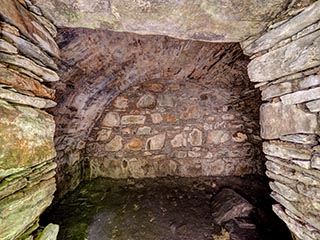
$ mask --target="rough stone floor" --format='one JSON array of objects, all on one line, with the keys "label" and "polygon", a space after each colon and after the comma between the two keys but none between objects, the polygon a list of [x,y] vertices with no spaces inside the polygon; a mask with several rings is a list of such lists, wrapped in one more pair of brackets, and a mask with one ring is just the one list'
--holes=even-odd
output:
[{"label": "rough stone floor", "polygon": [[[225,237],[219,235],[222,229],[215,224],[210,212],[210,200],[222,187],[231,186],[239,192],[243,191],[249,196],[255,193],[259,195],[249,199],[253,205],[270,204],[264,187],[265,183],[257,181],[253,186],[252,179],[227,178],[215,179],[207,179],[162,178],[142,180],[114,180],[102,178],[97,179],[84,183],[65,198],[44,214],[43,222],[52,222],[60,225],[58,240],[68,239],[73,240],[154,240],[225,240],[230,239],[227,233]],[[286,240],[288,236],[286,227],[269,212],[271,205],[259,210],[261,219],[255,219],[264,226],[259,231],[261,235],[258,239],[279,239]]]}]

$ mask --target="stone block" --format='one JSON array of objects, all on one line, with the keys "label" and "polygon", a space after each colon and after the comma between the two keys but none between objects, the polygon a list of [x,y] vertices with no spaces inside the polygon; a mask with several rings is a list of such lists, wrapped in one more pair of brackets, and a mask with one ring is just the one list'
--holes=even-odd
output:
[{"label": "stone block", "polygon": [[[319,46],[320,42],[320,30],[319,30],[311,34],[303,37],[275,50],[269,52],[261,56],[254,59],[249,63],[248,68],[248,74],[252,82],[262,82],[274,80],[279,78],[285,76],[318,66],[320,63],[320,50]],[[293,58],[292,53],[295,53]]]},{"label": "stone block", "polygon": [[122,116],[121,120],[121,124],[123,125],[144,124],[146,119],[146,117],[142,115],[124,115],[126,116]]},{"label": "stone block", "polygon": [[264,142],[263,145],[263,152],[268,155],[290,160],[294,159],[309,160],[311,159],[311,151],[310,149],[298,148],[296,145],[292,144],[284,144],[280,142]]},{"label": "stone block", "polygon": [[138,151],[142,149],[142,145],[143,143],[141,139],[139,138],[135,138],[137,137],[133,138],[130,140],[129,141],[126,145],[125,147],[127,150],[134,151]]},{"label": "stone block", "polygon": [[290,135],[284,135],[280,136],[280,140],[285,141],[301,144],[312,145],[316,145],[318,144],[317,137],[316,135],[298,134],[294,134]]},{"label": "stone block", "polygon": [[118,96],[113,102],[113,106],[120,109],[124,109],[128,108],[128,98],[124,96]]},{"label": "stone block", "polygon": [[143,127],[138,128],[137,133],[137,135],[150,135],[151,133],[151,129],[152,131],[151,127],[145,126]]},{"label": "stone block", "polygon": [[105,116],[101,124],[104,127],[116,127],[120,125],[120,117],[119,113],[115,112],[108,112]]},{"label": "stone block", "polygon": [[27,167],[33,166],[51,159],[55,157],[56,154],[53,140],[55,129],[55,124],[52,116],[42,111],[29,107],[20,105],[12,105],[0,99],[0,169],[5,169]]},{"label": "stone block", "polygon": [[160,123],[160,121],[161,123],[163,119],[160,113],[153,113],[152,115],[151,113],[151,118],[153,123],[156,124]]},{"label": "stone block", "polygon": [[17,54],[18,52],[17,48],[11,44],[6,41],[2,39],[0,39],[0,52],[2,52],[12,54]]},{"label": "stone block", "polygon": [[138,100],[137,105],[138,108],[154,108],[156,104],[156,99],[154,95],[150,94],[146,94],[144,95]]},{"label": "stone block", "polygon": [[307,103],[306,104],[307,108],[312,112],[320,112],[320,98],[319,100],[311,101]]},{"label": "stone block", "polygon": [[188,138],[188,142],[193,146],[201,146],[202,144],[202,131],[199,130],[195,128],[195,130],[194,128],[190,134],[189,132]]},{"label": "stone block", "polygon": [[275,85],[271,85],[266,88],[261,92],[262,100],[266,100],[289,93],[293,91],[292,82],[284,82]]},{"label": "stone block", "polygon": [[113,130],[107,129],[104,129],[100,130],[97,134],[97,136],[96,140],[99,141],[106,141],[110,138],[112,131]]},{"label": "stone block", "polygon": [[185,134],[179,133],[181,134],[177,134],[171,141],[171,144],[173,148],[184,147],[188,146],[187,145],[187,140],[184,135]]},{"label": "stone block", "polygon": [[320,85],[320,75],[313,75],[309,76],[304,78],[305,79],[299,80],[298,85],[300,89],[304,89],[312,87],[319,85]]},{"label": "stone block", "polygon": [[236,218],[247,217],[253,212],[254,208],[249,202],[236,192],[232,189],[224,188],[218,194],[213,197],[211,205],[211,210],[213,218],[216,223],[220,225],[229,221]]},{"label": "stone block", "polygon": [[315,114],[307,113],[300,109],[295,105],[287,105],[285,106],[280,102],[276,103],[270,103],[262,104],[260,110],[261,137],[265,139],[276,139],[283,135],[304,133],[309,134],[314,134],[317,130],[317,118]]},{"label": "stone block", "polygon": [[147,139],[146,144],[146,150],[161,150],[163,147],[165,142],[166,136],[166,134],[164,133],[153,136]]},{"label": "stone block", "polygon": [[320,153],[317,153],[313,155],[311,159],[311,167],[316,169],[320,170]]},{"label": "stone block", "polygon": [[114,152],[119,151],[121,150],[123,146],[122,141],[123,140],[121,136],[118,135],[114,137],[110,142],[105,145],[105,151],[109,151]]},{"label": "stone block", "polygon": [[208,131],[207,142],[209,144],[221,144],[226,142],[230,140],[231,138],[229,133],[225,131],[221,130],[211,130],[213,131]]},{"label": "stone block", "polygon": [[315,88],[307,90],[303,90],[299,91],[289,94],[280,97],[280,98],[284,106],[285,105],[289,105],[307,102],[312,100],[319,99],[320,97],[320,87],[316,88]]}]

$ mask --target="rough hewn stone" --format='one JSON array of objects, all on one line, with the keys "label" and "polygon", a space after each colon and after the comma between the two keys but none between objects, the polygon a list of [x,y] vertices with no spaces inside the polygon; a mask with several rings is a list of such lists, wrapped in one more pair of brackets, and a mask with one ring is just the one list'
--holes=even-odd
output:
[{"label": "rough hewn stone", "polygon": [[132,138],[126,145],[125,147],[127,147],[125,148],[131,151],[138,151],[142,149],[142,147],[143,143],[140,138]]},{"label": "rough hewn stone", "polygon": [[1,62],[14,65],[20,68],[23,68],[30,71],[38,76],[45,81],[51,82],[60,80],[59,79],[59,77],[56,72],[53,71],[49,69],[38,65],[34,62],[30,60],[29,59],[19,55],[13,55],[2,53],[0,53],[0,60]]},{"label": "rough hewn stone", "polygon": [[138,124],[144,124],[146,117],[142,115],[125,115],[127,116],[122,116],[121,120],[121,124],[125,125]]},{"label": "rough hewn stone", "polygon": [[281,96],[288,93],[292,92],[293,89],[292,84],[291,82],[285,82],[275,85],[273,85],[269,86],[261,92],[262,100],[266,100],[279,96]]},{"label": "rough hewn stone", "polygon": [[315,154],[312,156],[311,163],[311,167],[317,169],[319,169],[320,171],[320,154]]},{"label": "rough hewn stone", "polygon": [[289,38],[300,31],[311,25],[319,20],[320,8],[320,2],[315,2],[299,14],[294,17],[288,21],[282,24],[278,27],[264,34],[259,38],[252,43],[247,46],[246,42],[243,44],[244,50],[246,54],[252,54],[261,51],[266,50],[271,48],[282,40]]},{"label": "rough hewn stone", "polygon": [[152,121],[155,125],[156,124],[160,123],[163,119],[160,113],[154,113],[152,114],[151,115]]},{"label": "rough hewn stone", "polygon": [[97,134],[97,139],[95,140],[100,141],[106,141],[110,138],[112,131],[113,130],[107,129],[104,129],[100,130]]},{"label": "rough hewn stone", "polygon": [[320,112],[320,98],[319,100],[311,101],[307,103],[306,104],[307,108],[312,112]]},{"label": "rough hewn stone", "polygon": [[201,131],[197,129],[193,129],[191,133],[189,133],[188,138],[188,142],[193,146],[201,146],[202,144],[202,131]]},{"label": "rough hewn stone", "polygon": [[[109,3],[99,0],[94,0],[89,4],[82,0],[72,1],[50,0],[52,1],[36,0],[35,4],[39,6],[43,11],[45,15],[52,19],[57,26],[72,27],[79,27],[107,29],[126,32],[134,32],[142,34],[150,34],[167,35],[184,39],[196,39],[210,41],[218,41],[235,42],[243,40],[252,35],[260,32],[270,20],[286,7],[286,1],[280,0],[264,3],[256,1],[239,1],[235,2],[229,1],[220,1],[214,2],[206,0],[202,1],[197,0],[191,3],[185,0],[181,1],[169,1],[165,2],[159,1],[127,1],[114,0]],[[233,7],[237,5],[237,10]],[[91,9],[95,9],[94,13]]]},{"label": "rough hewn stone", "polygon": [[146,150],[159,150],[163,148],[166,136],[164,132],[163,134],[156,135],[152,137],[147,139],[146,144]]},{"label": "rough hewn stone", "polygon": [[102,126],[109,127],[116,127],[120,125],[120,117],[119,113],[115,112],[111,112],[107,113],[102,122]]},{"label": "rough hewn stone", "polygon": [[6,41],[2,39],[0,39],[0,52],[3,52],[11,54],[17,54],[18,52],[17,48],[11,44]]},{"label": "rough hewn stone", "polygon": [[222,130],[213,130],[208,132],[207,143],[212,144],[220,144],[226,142],[230,140],[230,134]]},{"label": "rough hewn stone", "polygon": [[113,102],[113,105],[117,108],[121,109],[125,109],[128,108],[128,98],[127,98],[123,96],[121,96],[117,97]]},{"label": "rough hewn stone", "polygon": [[184,135],[182,134],[178,134],[171,140],[171,144],[173,148],[184,147],[188,146],[187,145],[187,141]]},{"label": "rough hewn stone", "polygon": [[0,99],[2,99],[8,102],[26,105],[32,106],[38,108],[51,108],[57,105],[56,104],[53,100],[52,102],[52,100],[29,96],[18,93],[11,90],[11,91],[6,89],[0,85]]},{"label": "rough hewn stone", "polygon": [[152,131],[151,127],[146,126],[138,128],[137,135],[150,135],[151,133],[151,129]]},{"label": "rough hewn stone", "polygon": [[[267,81],[274,80],[281,77],[292,74],[320,65],[320,48],[318,47],[320,43],[320,30],[315,32],[302,38],[292,42],[285,46],[275,50],[269,52],[261,56],[254,59],[249,63],[248,68],[248,73],[251,81],[256,82],[263,82]],[[294,57],[292,57],[292,53],[295,53]]]},{"label": "rough hewn stone", "polygon": [[7,102],[0,100],[0,111],[1,115],[0,128],[0,168],[5,169],[24,167],[32,166],[55,157],[55,152],[53,139],[55,127],[53,117],[46,113],[26,106],[17,106],[9,104]]},{"label": "rough hewn stone", "polygon": [[0,15],[7,21],[11,24],[17,27],[21,32],[24,35],[43,49],[49,53],[54,56],[59,57],[59,49],[57,45],[45,28],[38,24],[34,16],[27,10],[17,1],[6,1],[2,0],[1,3]]},{"label": "rough hewn stone", "polygon": [[302,144],[313,145],[317,145],[318,143],[316,135],[299,134],[295,134],[293,135],[284,135],[280,136],[280,140],[296,143]]},{"label": "rough hewn stone", "polygon": [[252,212],[254,207],[246,200],[240,195],[231,189],[225,188],[219,192],[212,200],[211,207],[212,215],[216,223],[220,225],[232,219],[234,219],[238,217],[248,217]]},{"label": "rough hewn stone", "polygon": [[137,107],[144,108],[151,108],[155,106],[156,102],[155,96],[154,96],[150,94],[146,94],[142,96],[137,103]]},{"label": "rough hewn stone", "polygon": [[320,75],[313,75],[309,76],[301,80],[299,80],[298,85],[300,89],[304,89],[319,85],[320,85]]},{"label": "rough hewn stone", "polygon": [[122,141],[123,140],[122,137],[117,135],[117,136],[114,137],[110,142],[105,145],[105,151],[109,151],[114,152],[121,150],[123,146]]},{"label": "rough hewn stone", "polygon": [[314,134],[317,129],[317,120],[316,115],[307,113],[300,109],[295,105],[289,105],[285,106],[280,102],[276,103],[272,103],[262,104],[260,112],[261,136],[265,139],[276,139],[283,135],[305,133]]},{"label": "rough hewn stone", "polygon": [[279,97],[284,105],[288,105],[306,102],[320,98],[320,87],[316,88],[314,88],[312,89],[299,91],[289,94]]}]

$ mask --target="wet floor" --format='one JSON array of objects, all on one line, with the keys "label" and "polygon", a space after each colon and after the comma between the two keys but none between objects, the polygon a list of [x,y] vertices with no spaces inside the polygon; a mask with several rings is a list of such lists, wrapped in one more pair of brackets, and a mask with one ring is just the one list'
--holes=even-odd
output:
[{"label": "wet floor", "polygon": [[[60,225],[58,240],[150,240],[213,240],[221,229],[214,222],[210,213],[210,201],[212,197],[220,187],[218,182],[208,179],[195,180],[191,179],[174,178],[141,180],[115,180],[100,178],[84,183],[44,215],[44,222],[56,223]],[[240,186],[235,179],[228,183],[241,190],[245,190],[250,195],[250,191],[265,194],[262,188],[257,185],[257,189],[253,189],[248,179],[245,186]],[[264,196],[259,196],[250,200],[259,205],[259,198]],[[269,225],[270,230],[268,234],[273,235]]]}]

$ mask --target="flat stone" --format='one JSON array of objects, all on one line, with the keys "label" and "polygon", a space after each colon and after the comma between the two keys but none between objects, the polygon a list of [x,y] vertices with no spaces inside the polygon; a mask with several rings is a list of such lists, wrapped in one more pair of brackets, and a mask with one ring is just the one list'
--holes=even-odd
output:
[{"label": "flat stone", "polygon": [[59,225],[50,223],[50,224],[47,225],[37,237],[35,240],[57,240],[57,238],[59,230]]},{"label": "flat stone", "polygon": [[124,96],[118,96],[113,102],[113,106],[120,109],[124,109],[128,108],[128,98]]},{"label": "flat stone", "polygon": [[298,134],[304,133],[307,134],[314,134],[317,130],[317,119],[315,114],[307,113],[300,109],[295,105],[287,105],[285,106],[280,102],[276,103],[270,103],[262,104],[260,110],[261,137],[265,139],[278,139],[281,135]]},{"label": "flat stone", "polygon": [[112,131],[113,130],[107,129],[104,129],[100,130],[97,134],[97,139],[95,140],[100,141],[106,141],[110,138]]},{"label": "flat stone", "polygon": [[298,85],[300,89],[304,89],[312,87],[319,85],[320,85],[320,75],[312,75],[310,76],[309,76],[303,79],[298,82]]},{"label": "flat stone", "polygon": [[123,146],[122,141],[123,140],[121,136],[118,135],[114,137],[110,142],[106,144],[104,149],[106,150],[104,151],[116,152],[121,150]]},{"label": "flat stone", "polygon": [[41,109],[42,108],[51,108],[57,105],[54,101],[47,99],[40,98],[36,97],[33,97],[25,95],[12,91],[6,89],[2,86],[0,84],[0,99],[3,99],[7,101],[8,102],[20,104],[27,105]]},{"label": "flat stone", "polygon": [[251,55],[258,52],[272,48],[275,45],[279,42],[283,40],[291,37],[319,20],[319,13],[320,5],[317,1],[306,8],[299,14],[295,16],[288,21],[262,35],[262,36],[249,45],[245,43],[243,45],[245,53]]},{"label": "flat stone", "polygon": [[263,152],[268,155],[277,157],[289,160],[294,159],[310,160],[311,158],[311,150],[307,149],[297,148],[296,145],[292,144],[283,144],[274,142],[264,142],[263,145]]},{"label": "flat stone", "polygon": [[[311,68],[320,65],[320,48],[318,47],[320,43],[320,30],[309,35],[302,37],[302,38],[292,42],[285,46],[269,52],[261,56],[254,59],[249,63],[248,68],[248,73],[249,77],[252,82],[262,82],[269,81],[273,80]],[[295,53],[295,57],[292,57],[292,53]]]},{"label": "flat stone", "polygon": [[201,146],[202,144],[202,132],[199,130],[195,128],[195,130],[194,128],[190,134],[189,132],[188,138],[188,142],[193,146]]},{"label": "flat stone", "polygon": [[53,56],[58,57],[60,53],[59,48],[51,36],[44,27],[40,25],[32,14],[24,7],[16,1],[6,1],[1,4],[0,14],[5,20],[19,29],[22,34],[28,38],[37,45],[47,52]]},{"label": "flat stone", "polygon": [[306,102],[320,98],[320,87],[316,88],[315,88],[307,90],[303,90],[299,91],[289,94],[280,97],[280,98],[284,106],[285,105],[289,105],[301,103]]},{"label": "flat stone", "polygon": [[5,39],[12,42],[19,50],[24,56],[32,59],[36,61],[39,61],[46,66],[51,68],[55,70],[59,69],[53,60],[53,59],[43,52],[39,47],[28,41],[22,38],[10,33],[3,31],[2,30],[2,34]]},{"label": "flat stone", "polygon": [[196,158],[201,157],[201,153],[200,152],[192,151],[188,151],[188,157],[192,158]]},{"label": "flat stone", "polygon": [[318,143],[316,135],[298,134],[294,134],[292,135],[284,135],[280,136],[280,140],[285,141],[301,144],[313,145],[317,145]]},{"label": "flat stone", "polygon": [[162,94],[164,95],[159,95],[157,101],[159,105],[159,106],[164,107],[173,107],[174,105],[174,103],[172,95],[166,94]]},{"label": "flat stone", "polygon": [[57,35],[57,30],[55,26],[46,18],[42,16],[40,16],[36,14],[32,14],[43,27],[45,27],[45,29],[49,32],[51,36],[55,38]]},{"label": "flat stone", "polygon": [[284,82],[275,85],[271,85],[269,86],[261,92],[262,100],[266,100],[289,93],[293,91],[292,82]]},{"label": "flat stone", "polygon": [[121,120],[121,124],[123,125],[140,124],[144,124],[146,119],[146,117],[142,115],[124,115],[126,116],[122,116]]},{"label": "flat stone", "polygon": [[155,107],[156,103],[156,99],[154,95],[150,94],[146,94],[144,95],[138,100],[137,105],[138,108],[151,108]]},{"label": "flat stone", "polygon": [[230,140],[231,137],[230,137],[229,133],[222,130],[210,130],[212,131],[208,131],[207,143],[210,144],[221,144],[226,142]]},{"label": "flat stone", "polygon": [[184,147],[188,146],[187,145],[187,141],[184,135],[181,133],[182,134],[178,134],[171,140],[171,144],[173,148]]},{"label": "flat stone", "polygon": [[137,137],[133,138],[127,143],[125,147],[127,147],[125,148],[131,151],[140,151],[142,148],[143,143],[141,139],[139,138],[135,138]]},{"label": "flat stone", "polygon": [[151,83],[153,84],[147,84],[146,87],[149,91],[157,93],[160,93],[164,91],[164,87],[163,84]]},{"label": "flat stone", "polygon": [[311,166],[312,168],[320,170],[320,154],[314,154],[311,159]]},{"label": "flat stone", "polygon": [[102,126],[107,127],[116,127],[120,125],[120,117],[119,113],[115,112],[108,112],[105,116],[101,124]]},{"label": "flat stone", "polygon": [[17,54],[18,52],[17,48],[11,44],[6,41],[2,39],[0,39],[0,52],[2,52],[12,54]]},{"label": "flat stone", "polygon": [[289,187],[284,184],[274,181],[276,182],[270,182],[269,185],[272,190],[283,196],[290,201],[297,201],[299,198],[299,194]]},{"label": "flat stone", "polygon": [[166,136],[166,134],[164,133],[153,136],[147,139],[146,144],[146,150],[161,150],[163,147],[165,142]]},{"label": "flat stone", "polygon": [[52,116],[42,111],[26,106],[18,106],[7,103],[6,101],[0,100],[0,111],[1,115],[0,128],[0,169],[5,169],[25,167],[29,167],[54,158],[56,154],[53,140],[55,129],[55,123]]},{"label": "flat stone", "polygon": [[[267,23],[286,7],[286,1],[278,0],[266,3],[262,3],[258,1],[214,2],[207,0],[191,3],[187,1],[154,2],[146,1],[138,1],[140,2],[131,1],[115,0],[106,5],[103,0],[94,0],[89,3],[79,0],[75,1],[67,0],[62,5],[53,0],[37,0],[33,3],[40,7],[44,14],[54,21],[55,25],[61,27],[105,29],[121,32],[134,32],[140,34],[166,35],[181,39],[195,39],[216,42],[238,42],[258,33],[264,29]],[[95,6],[99,6],[94,13],[92,10]],[[236,5],[239,10],[235,11],[234,6]],[[65,13],[72,13],[72,17]]]},{"label": "flat stone", "polygon": [[146,126],[138,128],[137,135],[150,135],[151,133],[151,129],[152,131],[151,127]]},{"label": "flat stone", "polygon": [[54,99],[55,90],[50,89],[43,85],[37,81],[25,75],[21,74],[18,72],[5,67],[5,66],[0,64],[0,83],[6,84],[11,86],[17,90],[18,91],[24,93],[29,92],[34,95],[39,97],[43,97],[47,98]]},{"label": "flat stone", "polygon": [[223,188],[218,194],[213,197],[211,205],[211,210],[213,218],[216,223],[220,225],[234,219],[241,217],[248,217],[252,212],[254,208],[249,202],[240,195],[231,189]]},{"label": "flat stone", "polygon": [[30,60],[29,59],[19,55],[13,55],[2,53],[0,53],[0,61],[5,63],[14,65],[20,68],[23,68],[30,71],[38,76],[45,81],[50,82],[59,81],[59,77],[56,72],[47,68],[40,66],[34,62]]},{"label": "flat stone", "polygon": [[307,103],[306,104],[307,108],[312,112],[320,112],[320,98],[319,100],[311,101]]},{"label": "flat stone", "polygon": [[50,178],[52,179],[42,181],[36,185],[31,187],[26,188],[21,191],[19,191],[7,198],[2,199],[0,202],[1,214],[0,212],[1,224],[0,239],[18,239],[19,235],[28,229],[35,221],[39,219],[40,214],[52,203],[53,195],[56,189],[55,178]]},{"label": "flat stone", "polygon": [[160,123],[160,121],[161,123],[163,119],[161,114],[159,113],[153,113],[152,115],[151,113],[151,118],[153,123],[156,124]]}]

